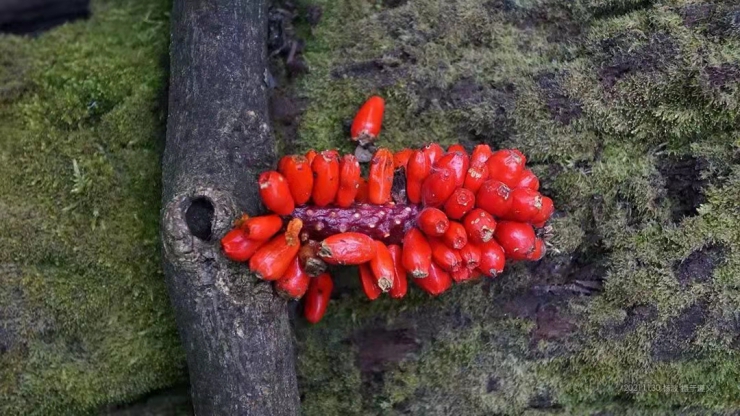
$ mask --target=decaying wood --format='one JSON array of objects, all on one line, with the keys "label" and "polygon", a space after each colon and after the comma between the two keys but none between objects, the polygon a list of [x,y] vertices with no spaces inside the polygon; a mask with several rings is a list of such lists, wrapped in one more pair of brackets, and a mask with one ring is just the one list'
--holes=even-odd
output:
[{"label": "decaying wood", "polygon": [[265,84],[267,4],[265,0],[175,0],[172,14],[171,73],[166,147],[163,162],[163,196],[162,229],[165,274],[180,333],[187,356],[195,413],[201,415],[294,415],[299,411],[291,331],[285,302],[275,296],[269,284],[257,281],[244,266],[232,263],[222,256],[218,242],[241,212],[257,213],[260,209],[256,178],[258,173],[275,165],[275,145],[268,122],[268,92]]}]

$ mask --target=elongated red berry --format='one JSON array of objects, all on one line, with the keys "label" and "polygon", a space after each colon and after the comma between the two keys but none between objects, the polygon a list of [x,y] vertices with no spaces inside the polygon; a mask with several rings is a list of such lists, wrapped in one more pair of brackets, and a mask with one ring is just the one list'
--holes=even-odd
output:
[{"label": "elongated red berry", "polygon": [[468,239],[466,231],[464,227],[461,223],[455,221],[451,221],[447,230],[442,237],[442,241],[449,247],[455,250],[459,250],[463,248],[467,243]]},{"label": "elongated red berry", "polygon": [[240,228],[242,228],[249,239],[256,240],[267,240],[273,237],[283,226],[283,220],[277,215],[264,215],[266,216],[251,217],[242,223]]},{"label": "elongated red berry", "polygon": [[444,210],[448,217],[452,219],[461,219],[475,207],[475,195],[471,190],[463,188],[456,188],[444,204]]},{"label": "elongated red berry", "polygon": [[422,151],[414,151],[411,155],[407,164],[406,175],[406,183],[407,197],[411,203],[417,204],[421,202],[421,191],[424,180],[428,177],[432,170],[432,166],[427,155]]},{"label": "elongated red berry", "polygon": [[300,263],[298,256],[296,256],[290,264],[284,275],[280,279],[275,282],[275,288],[278,294],[285,298],[296,300],[300,299],[306,292],[311,279],[308,274],[304,271]]},{"label": "elongated red berry", "polygon": [[283,175],[275,171],[267,171],[260,174],[258,181],[259,187],[259,192],[263,202],[267,209],[280,215],[288,215],[292,213],[295,207],[294,201],[291,195],[288,184]]},{"label": "elongated red berry", "polygon": [[391,201],[391,190],[393,182],[394,171],[393,164],[393,156],[389,149],[383,148],[379,148],[371,161],[368,179],[368,199],[370,203],[378,205],[386,204]]},{"label": "elongated red berry", "polygon": [[449,289],[452,285],[453,282],[449,273],[432,262],[428,277],[421,279],[414,279],[414,282],[423,290],[433,296],[437,296]]},{"label": "elongated red berry", "polygon": [[345,232],[347,233],[336,234],[329,237],[322,241],[317,255],[329,264],[356,265],[370,261],[376,254],[375,244],[372,238],[364,234],[353,232]]},{"label": "elongated red berry", "polygon": [[535,240],[535,246],[533,251],[527,256],[527,260],[533,261],[537,261],[543,258],[546,253],[546,246],[544,242],[540,237]]},{"label": "elongated red berry", "polygon": [[497,223],[492,215],[480,208],[476,208],[466,215],[463,220],[463,225],[465,228],[469,241],[478,244],[490,241],[493,238]]},{"label": "elongated red berry", "polygon": [[237,228],[228,232],[221,240],[221,245],[226,256],[233,261],[242,262],[249,260],[258,249],[268,241],[264,240],[250,240],[243,229]]},{"label": "elongated red berry", "polygon": [[469,268],[462,267],[450,273],[450,276],[455,283],[461,283],[467,281],[472,280],[473,276],[472,272]]},{"label": "elongated red berry", "polygon": [[521,152],[508,149],[495,151],[487,161],[490,178],[502,182],[510,187],[516,186],[522,174],[526,160]]},{"label": "elongated red berry", "polygon": [[542,204],[542,194],[529,188],[516,188],[511,190],[510,196],[511,198],[511,203],[510,212],[507,218],[515,221],[524,222],[532,222],[535,217],[541,212]]},{"label": "elongated red berry", "polygon": [[375,241],[374,243],[376,254],[370,261],[369,265],[376,279],[378,285],[384,293],[385,292],[389,291],[392,287],[394,281],[396,280],[395,275],[395,268],[392,257],[386,245],[379,241]]},{"label": "elongated red berry", "polygon": [[420,230],[413,228],[408,231],[403,240],[402,263],[403,267],[413,277],[417,279],[425,278],[428,276],[432,261],[432,250],[429,243]]},{"label": "elongated red berry", "polygon": [[314,176],[314,186],[312,192],[312,198],[314,203],[318,206],[326,206],[334,201],[339,188],[339,168],[338,153],[334,150],[328,150],[322,152],[316,156],[312,164],[312,169]]},{"label": "elongated red berry", "polygon": [[417,221],[417,225],[427,236],[434,237],[440,237],[446,232],[449,226],[450,222],[446,214],[440,209],[431,207],[427,207],[420,212]]},{"label": "elongated red berry", "polygon": [[408,286],[407,273],[402,263],[403,249],[398,245],[389,245],[388,249],[392,257],[395,269],[395,279],[389,293],[391,298],[399,299],[404,297],[406,295]]},{"label": "elongated red berry", "polygon": [[358,268],[360,280],[363,291],[367,297],[371,300],[376,300],[383,292],[377,283],[377,280],[374,275],[368,263],[364,263],[359,265],[358,264]]},{"label": "elongated red berry", "polygon": [[477,268],[480,264],[481,255],[481,251],[479,247],[473,243],[469,243],[460,250],[460,255],[462,260],[465,267],[471,270]]},{"label": "elongated red berry", "polygon": [[296,205],[302,205],[308,202],[311,196],[314,183],[313,173],[311,167],[307,158],[299,155],[290,155],[282,158],[279,167],[279,171],[285,178],[289,187],[291,194]]},{"label": "elongated red berry", "polygon": [[481,253],[480,263],[478,269],[485,275],[491,277],[495,277],[503,272],[506,259],[504,251],[500,245],[494,240],[479,245]]},{"label": "elongated red berry", "polygon": [[538,191],[540,185],[539,180],[535,174],[529,169],[525,168],[516,185],[514,186],[517,188],[528,188],[533,190]]},{"label": "elongated red berry", "polygon": [[467,153],[466,149],[460,144],[453,144],[448,147],[447,152],[448,153],[458,152]]},{"label": "elongated red berry", "polygon": [[550,219],[554,211],[554,207],[552,199],[546,196],[542,196],[540,210],[531,220],[532,223],[539,228],[543,226],[546,221]]},{"label": "elongated red berry", "polygon": [[493,153],[489,145],[482,144],[475,146],[471,155],[470,162],[471,166],[476,163],[485,163],[490,157]]},{"label": "elongated red berry", "polygon": [[339,166],[339,187],[336,199],[336,205],[346,208],[354,203],[360,183],[361,171],[359,163],[356,157],[351,154],[347,154],[342,157]]},{"label": "elongated red berry", "polygon": [[296,240],[292,245],[285,234],[280,234],[261,247],[250,259],[249,267],[256,273],[257,277],[263,280],[270,281],[276,280],[283,276],[293,259],[298,253],[300,246]]},{"label": "elongated red berry", "polygon": [[331,277],[327,272],[317,277],[311,279],[308,290],[305,296],[304,311],[304,316],[309,323],[316,324],[321,320],[325,313],[328,306],[333,287],[333,283]]},{"label": "elongated red berry", "polygon": [[432,249],[432,256],[433,262],[448,272],[456,270],[462,267],[462,260],[458,250],[448,247],[441,239],[435,238],[430,238],[429,243]]},{"label": "elongated red berry", "polygon": [[451,171],[447,169],[441,169],[439,170],[435,170],[426,178],[422,184],[421,192],[422,202],[424,206],[438,207],[443,205],[452,194],[456,188],[455,183],[455,178]]},{"label": "elongated red berry", "polygon": [[510,189],[507,185],[497,180],[490,179],[481,186],[476,195],[476,207],[486,211],[495,217],[500,218],[506,218],[510,213],[511,204]]},{"label": "elongated red berry", "polygon": [[436,163],[445,153],[444,149],[438,144],[434,143],[426,145],[422,149],[422,151],[427,157],[430,167],[433,167]]},{"label": "elongated red berry", "polygon": [[394,168],[397,169],[401,167],[406,168],[409,160],[414,151],[414,150],[406,148],[399,151],[394,154]]},{"label": "elongated red berry", "polygon": [[536,237],[532,225],[525,223],[510,221],[502,221],[498,223],[494,236],[496,240],[504,250],[507,258],[518,260],[525,260],[535,248],[535,243]]},{"label": "elongated red berry", "polygon": [[472,163],[467,172],[464,184],[464,188],[468,189],[475,193],[479,190],[483,183],[489,179],[488,167],[486,163],[477,161]]},{"label": "elongated red berry", "polygon": [[314,150],[310,150],[305,154],[305,158],[306,158],[309,165],[311,167],[315,158],[318,154],[318,152]]},{"label": "elongated red berry", "polygon": [[378,96],[372,96],[362,105],[353,120],[351,128],[351,137],[353,141],[358,141],[362,144],[370,143],[376,140],[381,130],[385,104],[384,100]]},{"label": "elongated red berry", "polygon": [[361,177],[359,181],[358,190],[355,199],[357,203],[368,203],[368,184],[366,179]]},{"label": "elongated red berry", "polygon": [[443,156],[435,163],[434,168],[439,169],[447,169],[451,171],[455,180],[455,187],[462,187],[469,167],[469,156],[463,152],[452,152]]}]

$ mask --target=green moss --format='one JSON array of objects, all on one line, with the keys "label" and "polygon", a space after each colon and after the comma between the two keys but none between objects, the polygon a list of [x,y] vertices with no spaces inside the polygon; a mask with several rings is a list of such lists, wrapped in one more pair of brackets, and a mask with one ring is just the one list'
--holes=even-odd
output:
[{"label": "green moss", "polygon": [[164,128],[163,96],[166,84],[167,23],[168,1],[93,2],[93,18],[64,26],[35,38],[1,37],[0,42],[0,121],[2,228],[0,232],[0,263],[17,271],[3,278],[2,298],[12,299],[12,314],[19,324],[9,330],[9,351],[0,355],[0,414],[48,414],[88,412],[105,403],[123,401],[184,379],[184,364],[159,265],[158,244],[159,164]]}]

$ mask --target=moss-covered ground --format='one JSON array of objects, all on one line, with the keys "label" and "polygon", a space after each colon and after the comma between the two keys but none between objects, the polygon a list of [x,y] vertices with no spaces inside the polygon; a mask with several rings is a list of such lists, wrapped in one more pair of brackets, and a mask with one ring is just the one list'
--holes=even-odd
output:
[{"label": "moss-covered ground", "polygon": [[64,26],[32,39],[0,35],[0,260],[0,414],[81,414],[107,403],[126,401],[155,389],[185,380],[184,362],[160,269],[158,236],[160,159],[165,121],[169,1],[93,1],[93,18]]},{"label": "moss-covered ground", "polygon": [[[498,280],[458,286],[435,300],[414,289],[403,302],[385,299],[370,303],[363,298],[350,269],[337,278],[337,289],[325,320],[311,328],[297,318],[298,368],[304,411],[307,415],[372,414],[476,415],[538,413],[658,414],[728,412],[740,406],[740,209],[740,5],[736,2],[597,0],[562,2],[551,0],[301,0],[299,9],[318,24],[298,23],[297,32],[307,39],[303,55],[311,70],[291,88],[307,106],[290,138],[279,135],[286,150],[335,147],[351,152],[343,124],[367,96],[377,92],[388,99],[381,144],[397,149],[432,141],[520,148],[556,203],[554,250],[539,264],[512,264]],[[35,38],[0,37],[0,306],[0,414],[86,414],[106,403],[121,402],[184,379],[184,365],[158,264],[159,165],[166,97],[167,1],[95,1],[91,20],[67,25]]]}]

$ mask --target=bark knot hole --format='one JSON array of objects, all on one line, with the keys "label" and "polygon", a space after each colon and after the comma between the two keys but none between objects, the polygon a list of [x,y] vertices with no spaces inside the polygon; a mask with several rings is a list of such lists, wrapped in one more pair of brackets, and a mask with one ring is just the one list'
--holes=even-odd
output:
[{"label": "bark knot hole", "polygon": [[209,241],[212,235],[212,226],[214,215],[214,206],[212,202],[209,198],[202,196],[197,196],[192,199],[190,204],[186,211],[185,216],[186,223],[191,234],[200,239],[205,241]]}]

